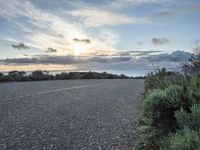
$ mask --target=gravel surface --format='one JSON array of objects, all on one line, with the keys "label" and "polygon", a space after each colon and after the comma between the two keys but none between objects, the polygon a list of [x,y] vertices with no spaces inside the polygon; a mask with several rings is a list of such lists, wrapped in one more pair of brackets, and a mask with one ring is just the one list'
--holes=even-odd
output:
[{"label": "gravel surface", "polygon": [[134,149],[134,145],[137,138],[137,129],[138,117],[141,106],[144,87],[144,80],[128,80],[79,80],[57,81],[17,82],[19,83],[6,83],[0,84],[0,150],[40,150],[44,149],[51,150],[105,150],[125,150]]}]

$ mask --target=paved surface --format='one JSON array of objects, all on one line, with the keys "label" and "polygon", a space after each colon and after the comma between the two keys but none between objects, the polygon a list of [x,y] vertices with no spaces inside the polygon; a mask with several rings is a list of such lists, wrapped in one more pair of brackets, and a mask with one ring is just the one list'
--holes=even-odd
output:
[{"label": "paved surface", "polygon": [[138,116],[142,102],[141,101],[143,90],[143,80],[71,80],[67,81],[45,81],[29,82],[7,83],[0,84],[0,150],[40,150],[44,149],[67,150],[96,150],[100,149],[113,150],[126,150],[133,149],[137,136],[136,127],[137,129]]}]

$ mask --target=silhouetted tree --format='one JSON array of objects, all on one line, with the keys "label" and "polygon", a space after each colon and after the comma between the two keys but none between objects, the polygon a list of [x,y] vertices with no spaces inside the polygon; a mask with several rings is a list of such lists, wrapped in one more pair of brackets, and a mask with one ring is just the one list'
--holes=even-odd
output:
[{"label": "silhouetted tree", "polygon": [[6,79],[9,81],[26,81],[27,80],[26,73],[27,72],[21,71],[10,71],[8,74]]},{"label": "silhouetted tree", "polygon": [[69,72],[68,77],[67,75],[67,79],[80,79],[80,73],[78,72]]},{"label": "silhouetted tree", "polygon": [[85,72],[81,77],[81,79],[101,79],[101,74],[94,72],[90,72],[92,71],[88,72]]},{"label": "silhouetted tree", "polygon": [[60,80],[64,80],[68,79],[68,73],[64,72],[60,73],[62,74],[57,74],[55,75],[55,79]]},{"label": "silhouetted tree", "polygon": [[53,80],[54,78],[54,76],[53,75],[49,75],[49,72],[45,71],[37,70],[33,72],[32,72],[30,76],[31,79],[34,80]]},{"label": "silhouetted tree", "polygon": [[53,75],[49,74],[49,71],[45,71],[37,70],[35,71],[33,71],[30,75],[26,75],[26,72],[22,71],[11,71],[7,74],[9,75],[2,75],[4,74],[0,73],[0,82],[18,81],[29,81],[46,80],[53,80],[55,79],[60,80],[77,79],[126,79],[131,78],[122,74],[121,76],[117,75],[109,74],[105,72],[101,73],[95,72],[68,72],[70,73],[63,72],[59,74]]}]

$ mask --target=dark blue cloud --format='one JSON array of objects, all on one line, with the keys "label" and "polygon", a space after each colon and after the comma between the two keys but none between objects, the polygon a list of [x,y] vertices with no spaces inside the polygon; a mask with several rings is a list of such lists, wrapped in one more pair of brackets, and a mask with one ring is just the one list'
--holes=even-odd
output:
[{"label": "dark blue cloud", "polygon": [[45,55],[41,55],[35,56],[31,58],[20,58],[6,59],[0,60],[1,64],[12,65],[23,65],[42,64],[72,64],[89,63],[93,62],[100,63],[118,63],[116,64],[125,63],[132,63],[133,61],[137,63],[146,63],[157,62],[155,63],[164,62],[179,62],[186,61],[191,57],[191,53],[189,53],[182,51],[176,51],[170,54],[164,53],[166,54],[150,55],[146,57],[141,57],[135,60],[133,56],[117,56],[119,57],[113,56],[96,56],[92,57],[76,56],[69,55],[65,56],[57,56]]}]

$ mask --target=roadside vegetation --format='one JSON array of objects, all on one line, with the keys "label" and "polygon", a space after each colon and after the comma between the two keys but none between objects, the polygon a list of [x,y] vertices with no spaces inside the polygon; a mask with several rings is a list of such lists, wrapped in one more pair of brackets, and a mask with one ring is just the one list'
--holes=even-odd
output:
[{"label": "roadside vegetation", "polygon": [[[66,73],[68,72],[63,72],[59,74],[53,75],[46,71],[36,70],[38,71],[33,71],[33,72],[29,74],[25,74],[27,73],[23,71],[12,71],[6,74],[4,74],[0,72],[0,82],[4,82],[29,81],[33,81],[50,80],[63,80],[80,79],[129,79],[134,77],[129,77],[122,74],[123,75],[119,75],[111,74],[105,72],[101,73],[93,72],[72,72]],[[137,77],[136,78],[142,79],[145,77]]]},{"label": "roadside vegetation", "polygon": [[183,64],[183,73],[169,72],[165,68],[161,69],[156,69],[155,73],[150,73],[145,80],[145,92],[142,111],[140,115],[139,130],[140,136],[140,140],[137,147],[138,150],[200,150],[200,49],[196,49],[194,55],[190,58],[189,62]]}]

